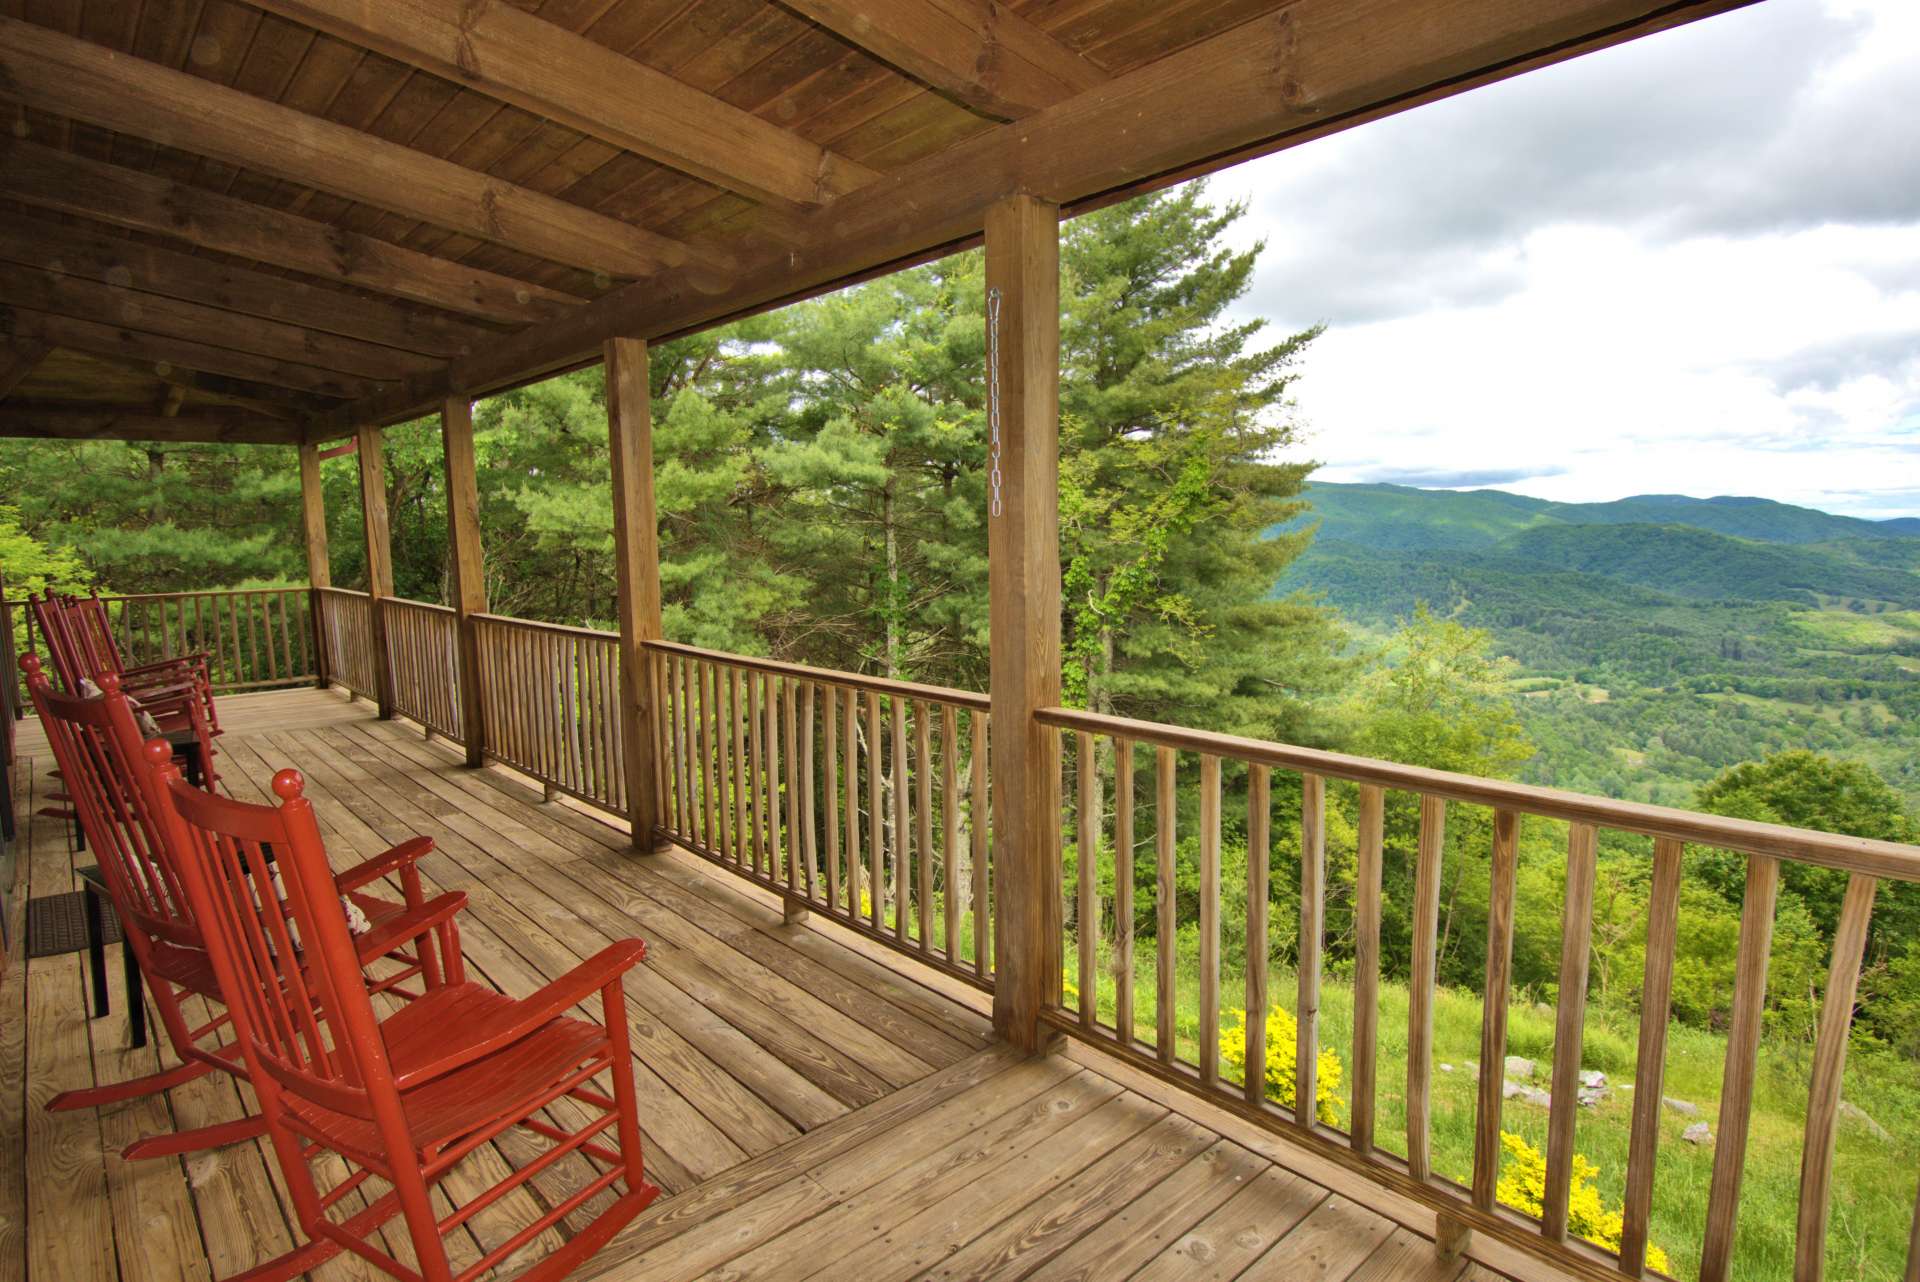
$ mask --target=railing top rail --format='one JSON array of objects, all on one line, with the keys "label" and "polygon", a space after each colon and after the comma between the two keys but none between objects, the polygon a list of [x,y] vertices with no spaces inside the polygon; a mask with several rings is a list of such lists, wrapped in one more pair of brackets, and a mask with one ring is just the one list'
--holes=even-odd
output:
[{"label": "railing top rail", "polygon": [[370,594],[364,591],[334,586],[324,586],[312,590],[323,593],[362,599],[369,599]]},{"label": "railing top rail", "polygon": [[614,632],[571,625],[558,624],[488,613],[475,613],[471,617],[481,622],[537,631],[551,632],[617,642],[620,634]]},{"label": "railing top rail", "polygon": [[386,606],[393,607],[411,608],[429,612],[451,615],[458,613],[451,607],[437,603],[426,602],[400,597],[388,597],[383,599]]},{"label": "railing top rail", "polygon": [[115,603],[154,600],[173,600],[185,598],[202,598],[275,594],[304,594],[311,590],[306,586],[283,586],[275,587],[187,590],[170,592],[136,593],[104,595],[99,598],[106,603]]},{"label": "railing top rail", "polygon": [[1433,795],[1452,800],[1566,821],[1902,880],[1920,881],[1920,847],[1606,798],[1545,787],[1484,778],[1248,738],[1053,706],[1035,713],[1042,724],[1236,759],[1347,781]]},{"label": "railing top rail", "polygon": [[666,641],[646,641],[645,648],[661,652],[681,654],[715,663],[808,680],[984,711],[990,711],[989,695],[952,688],[813,667],[770,659],[756,658]]}]

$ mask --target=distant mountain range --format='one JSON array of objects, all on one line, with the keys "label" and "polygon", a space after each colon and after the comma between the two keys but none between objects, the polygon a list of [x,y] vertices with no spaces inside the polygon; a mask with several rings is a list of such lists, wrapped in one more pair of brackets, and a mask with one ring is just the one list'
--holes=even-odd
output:
[{"label": "distant mountain range", "polygon": [[1419,599],[1441,608],[1456,602],[1490,603],[1490,598],[1549,595],[1566,604],[1584,596],[1619,607],[1621,588],[1642,589],[1654,601],[1782,601],[1803,606],[1876,610],[1920,608],[1920,519],[1866,521],[1758,498],[1645,495],[1604,503],[1555,503],[1496,490],[1444,491],[1395,486],[1318,483],[1306,491],[1313,512],[1299,523],[1319,522],[1316,541],[1281,586],[1310,586],[1350,613],[1378,619],[1405,613]]}]

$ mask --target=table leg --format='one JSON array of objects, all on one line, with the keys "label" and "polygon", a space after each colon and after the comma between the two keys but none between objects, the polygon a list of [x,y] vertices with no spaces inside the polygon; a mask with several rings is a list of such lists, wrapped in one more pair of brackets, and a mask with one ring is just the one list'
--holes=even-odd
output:
[{"label": "table leg", "polygon": [[147,1045],[147,1031],[142,986],[142,976],[137,958],[130,944],[123,939],[123,980],[130,1021],[130,1045],[137,1049]]},{"label": "table leg", "polygon": [[99,892],[91,883],[86,883],[84,892],[89,969],[94,993],[94,1017],[104,1017],[110,1010],[106,984],[106,965],[104,953],[104,925]]}]

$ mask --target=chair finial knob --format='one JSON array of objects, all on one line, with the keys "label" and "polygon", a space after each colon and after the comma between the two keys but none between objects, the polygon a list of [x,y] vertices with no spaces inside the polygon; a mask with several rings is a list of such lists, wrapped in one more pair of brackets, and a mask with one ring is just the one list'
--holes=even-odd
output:
[{"label": "chair finial knob", "polygon": [[121,694],[122,679],[118,673],[109,671],[101,673],[98,679],[98,684],[104,693],[110,696]]},{"label": "chair finial knob", "polygon": [[19,656],[18,665],[29,677],[39,675],[42,669],[42,664],[37,654],[31,651],[26,651]]},{"label": "chair finial knob", "polygon": [[173,756],[173,748],[164,738],[154,738],[145,742],[142,749],[152,768],[159,768],[171,764]]},{"label": "chair finial knob", "polygon": [[305,782],[302,773],[297,769],[289,767],[278,771],[273,777],[271,784],[273,792],[284,800],[289,801],[302,796]]}]

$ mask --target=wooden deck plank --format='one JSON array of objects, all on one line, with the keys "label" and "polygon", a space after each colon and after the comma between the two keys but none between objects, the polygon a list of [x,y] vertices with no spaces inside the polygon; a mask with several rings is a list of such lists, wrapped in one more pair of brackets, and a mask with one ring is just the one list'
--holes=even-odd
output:
[{"label": "wooden deck plank", "polygon": [[1392,1222],[1336,1194],[1324,1200],[1307,1218],[1287,1232],[1240,1277],[1248,1282],[1334,1282],[1350,1278],[1394,1231]]},{"label": "wooden deck plank", "polygon": [[1270,1164],[1221,1207],[1165,1249],[1134,1276],[1144,1281],[1198,1277],[1235,1278],[1278,1238],[1286,1234],[1327,1197],[1324,1189]]}]

